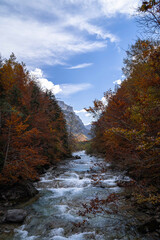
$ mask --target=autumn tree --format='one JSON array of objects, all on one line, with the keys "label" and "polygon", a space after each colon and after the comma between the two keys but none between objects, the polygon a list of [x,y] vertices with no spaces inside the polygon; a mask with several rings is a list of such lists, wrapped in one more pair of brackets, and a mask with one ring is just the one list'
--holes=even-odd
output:
[{"label": "autumn tree", "polygon": [[155,37],[159,38],[160,32],[160,1],[158,0],[147,0],[145,1],[143,0],[140,7],[138,9],[139,16],[137,20],[141,28],[144,33],[147,33],[153,37]]},{"label": "autumn tree", "polygon": [[[94,124],[95,137],[93,140],[92,146],[94,150],[105,155],[107,160],[123,169],[128,171],[129,174],[137,180],[145,182],[148,186],[153,185],[160,189],[160,164],[159,160],[160,154],[160,134],[159,130],[160,122],[160,47],[149,41],[143,41],[139,39],[128,51],[125,61],[124,71],[126,75],[126,78],[116,92],[112,93],[107,101],[108,103],[103,110],[98,120]],[[94,101],[94,107],[87,110],[94,114],[98,106]]]},{"label": "autumn tree", "polygon": [[28,123],[28,118],[23,121],[20,113],[13,109],[12,108],[12,112],[6,121],[3,134],[3,139],[6,143],[4,147],[4,162],[2,171],[0,175],[0,183],[14,183],[22,180],[34,180],[38,178],[36,168],[39,166],[44,166],[47,162],[47,158],[42,155],[42,150],[39,146],[39,138],[40,132],[35,128],[30,129]]},{"label": "autumn tree", "polygon": [[38,178],[38,173],[42,167],[52,164],[70,155],[70,150],[68,146],[68,137],[66,127],[66,123],[62,112],[54,96],[51,92],[42,90],[41,88],[30,75],[25,66],[25,64],[17,62],[13,53],[8,60],[1,61],[0,70],[0,133],[1,131],[0,140],[0,182],[12,183],[28,179],[33,180]]}]

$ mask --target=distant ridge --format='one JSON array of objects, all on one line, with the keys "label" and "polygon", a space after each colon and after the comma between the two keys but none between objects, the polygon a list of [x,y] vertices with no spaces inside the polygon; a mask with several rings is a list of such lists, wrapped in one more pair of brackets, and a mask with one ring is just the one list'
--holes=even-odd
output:
[{"label": "distant ridge", "polygon": [[86,128],[79,116],[76,115],[72,107],[66,104],[62,101],[59,101],[58,99],[58,104],[62,110],[65,116],[65,117],[67,124],[68,132],[73,134],[78,141],[85,141],[90,139],[90,135],[89,134],[90,132],[88,128]]},{"label": "distant ridge", "polygon": [[90,131],[92,126],[92,124],[89,124],[85,125],[85,128]]}]

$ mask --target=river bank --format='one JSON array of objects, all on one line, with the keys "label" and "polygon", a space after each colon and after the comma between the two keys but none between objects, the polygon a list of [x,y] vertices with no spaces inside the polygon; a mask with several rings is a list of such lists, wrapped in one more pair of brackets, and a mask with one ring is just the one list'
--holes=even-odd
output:
[{"label": "river bank", "polygon": [[59,164],[56,170],[52,170],[48,171],[41,177],[40,181],[34,184],[39,193],[39,197],[31,203],[23,206],[23,209],[27,211],[28,214],[23,225],[19,225],[15,224],[14,226],[4,224],[1,230],[0,239],[5,240],[29,240],[33,239],[40,240],[62,240],[66,239],[75,240],[83,240],[88,239],[92,240],[96,239],[100,240],[113,240],[117,239],[130,240],[159,240],[158,232],[144,233],[138,231],[138,227],[150,219],[150,217],[146,212],[140,211],[133,204],[129,196],[129,189],[117,186],[119,179],[126,178],[120,171],[111,169],[109,165],[104,162],[103,158],[87,155],[83,152],[79,152],[81,159],[64,160],[63,163]]}]

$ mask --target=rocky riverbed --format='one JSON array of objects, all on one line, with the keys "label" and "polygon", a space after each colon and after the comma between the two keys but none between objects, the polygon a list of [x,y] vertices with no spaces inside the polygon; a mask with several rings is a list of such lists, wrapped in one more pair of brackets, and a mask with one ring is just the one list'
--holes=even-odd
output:
[{"label": "rocky riverbed", "polygon": [[[86,155],[84,151],[77,153],[81,158],[74,157],[73,159],[63,161],[55,170],[50,170],[42,176],[40,181],[35,183],[35,187],[39,192],[39,198],[18,208],[23,208],[27,215],[23,223],[8,223],[4,222],[1,226],[0,233],[0,240],[63,240],[67,239],[72,240],[114,240],[118,239],[127,240],[159,240],[159,231],[158,233],[159,224],[157,220],[153,221],[150,215],[145,212],[140,211],[133,205],[128,192],[124,187],[119,186],[119,180],[122,179],[129,182],[129,178],[122,176],[122,172],[111,170],[108,164],[101,158]],[[157,225],[153,231],[149,231],[150,224],[145,226],[147,222],[152,222],[153,226]]]}]

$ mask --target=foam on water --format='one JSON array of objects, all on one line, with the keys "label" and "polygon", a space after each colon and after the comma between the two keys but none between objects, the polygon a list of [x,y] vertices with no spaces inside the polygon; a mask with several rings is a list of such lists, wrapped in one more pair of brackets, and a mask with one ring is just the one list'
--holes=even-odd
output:
[{"label": "foam on water", "polygon": [[17,240],[35,240],[39,237],[37,236],[28,236],[28,231],[24,230],[25,226],[25,225],[20,226],[22,227],[17,228],[14,230],[15,234],[14,239]]},{"label": "foam on water", "polygon": [[42,178],[41,178],[40,182],[43,182],[41,183],[45,182],[46,183],[54,181],[51,179],[45,179],[45,177],[44,177]]},{"label": "foam on water", "polygon": [[[60,236],[64,236],[64,229],[62,228],[56,228],[52,230],[51,231],[49,235],[51,237],[58,236],[56,237]],[[53,238],[52,237],[52,239],[53,239]]]},{"label": "foam on water", "polygon": [[67,205],[55,205],[55,207],[57,207],[59,209],[60,213],[64,214],[66,212],[69,210],[69,206]]},{"label": "foam on water", "polygon": [[71,177],[69,178],[58,178],[54,179],[57,181],[61,181],[59,183],[60,187],[61,185],[67,187],[74,187],[74,186],[79,188],[85,186],[89,185],[91,183],[91,179],[87,178],[85,178],[81,179],[77,178],[76,179]]},{"label": "foam on water", "polygon": [[65,179],[69,177],[71,177],[77,179],[79,178],[79,175],[75,173],[69,172],[70,171],[66,172],[63,174],[61,174],[61,176],[55,179],[61,179],[61,178]]},{"label": "foam on water", "polygon": [[68,237],[60,236],[54,236],[50,239],[55,240],[67,240],[65,239],[70,240],[80,240],[91,239],[89,240],[93,239],[100,240],[104,240],[103,236],[99,235],[95,235],[95,232],[83,232],[85,233],[80,233],[74,234]]},{"label": "foam on water", "polygon": [[84,188],[80,187],[82,188],[72,187],[71,188],[69,187],[67,188],[57,188],[59,189],[55,188],[50,188],[46,189],[48,190],[54,193],[55,194],[51,197],[54,198],[61,197],[67,194],[68,193],[71,195],[75,195],[80,193],[82,192]]},{"label": "foam on water", "polygon": [[58,208],[60,213],[59,214],[64,216],[62,217],[71,221],[78,221],[82,220],[82,217],[78,216],[76,216],[77,210],[69,209],[71,208],[67,205],[55,205],[57,206],[54,206]]},{"label": "foam on water", "polygon": [[69,213],[63,213],[63,218],[69,220],[69,221],[74,222],[81,221],[83,218],[79,216],[75,216]]},{"label": "foam on water", "polygon": [[110,186],[113,187],[117,186],[116,179],[116,177],[112,177],[114,178],[110,178],[102,181],[106,186]]},{"label": "foam on water", "polygon": [[[116,215],[108,215],[108,213],[104,211],[96,215],[88,213],[84,216],[79,213],[85,211],[84,204],[90,205],[91,200],[96,198],[98,196],[99,199],[104,199],[112,193],[121,192],[122,190],[117,185],[117,181],[124,176],[118,176],[119,172],[118,171],[117,176],[109,169],[105,173],[100,171],[99,163],[105,166],[105,167],[109,165],[100,158],[92,157],[85,155],[84,151],[73,154],[75,155],[80,155],[81,159],[68,160],[57,167],[56,171],[51,171],[43,175],[40,181],[35,184],[40,192],[40,198],[30,206],[27,207],[29,215],[26,220],[26,225],[24,225],[19,228],[15,229],[15,234],[13,240],[88,240],[110,240],[123,239],[124,234],[126,231],[124,222],[129,220],[123,216],[120,223]],[[94,185],[93,179],[95,173],[102,178],[97,185]],[[77,227],[76,224],[83,223],[84,218],[88,222],[83,226]],[[109,205],[103,210],[110,210],[111,205]],[[120,225],[120,227],[118,231],[114,228]],[[127,176],[124,180],[130,180]],[[137,238],[127,238],[132,240]],[[135,237],[139,237],[137,234]]]}]

